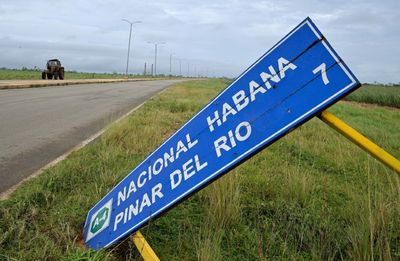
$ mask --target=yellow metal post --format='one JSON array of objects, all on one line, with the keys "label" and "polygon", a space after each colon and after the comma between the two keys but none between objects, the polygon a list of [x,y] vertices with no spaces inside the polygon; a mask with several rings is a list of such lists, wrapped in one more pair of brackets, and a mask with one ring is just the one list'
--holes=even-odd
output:
[{"label": "yellow metal post", "polygon": [[387,166],[395,171],[400,175],[400,161],[394,157],[374,143],[351,127],[331,113],[327,111],[323,111],[319,116],[320,119],[331,127],[336,130],[357,145],[366,151],[379,160]]},{"label": "yellow metal post", "polygon": [[140,231],[138,231],[130,237],[132,238],[132,239],[134,243],[139,251],[141,255],[145,261],[160,261],[160,260],[157,256],[154,251],[145,239],[143,235],[142,235]]}]

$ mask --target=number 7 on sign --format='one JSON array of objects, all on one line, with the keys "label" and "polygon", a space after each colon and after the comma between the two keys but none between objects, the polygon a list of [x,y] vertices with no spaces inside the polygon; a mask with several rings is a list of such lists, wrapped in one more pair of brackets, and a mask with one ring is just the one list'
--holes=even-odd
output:
[{"label": "number 7 on sign", "polygon": [[323,82],[326,86],[329,82],[329,80],[326,73],[326,65],[327,64],[323,63],[317,67],[313,70],[313,73],[316,74],[319,72],[321,72]]}]

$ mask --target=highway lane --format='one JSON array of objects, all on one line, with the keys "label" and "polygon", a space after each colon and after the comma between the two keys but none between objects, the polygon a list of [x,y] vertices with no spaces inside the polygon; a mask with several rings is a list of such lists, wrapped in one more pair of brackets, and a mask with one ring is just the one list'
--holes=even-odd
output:
[{"label": "highway lane", "polygon": [[158,81],[146,81],[119,83],[93,84],[26,89],[0,90],[0,193],[5,191],[25,178],[106,126],[106,125],[170,85],[177,82],[177,80],[162,80]]}]

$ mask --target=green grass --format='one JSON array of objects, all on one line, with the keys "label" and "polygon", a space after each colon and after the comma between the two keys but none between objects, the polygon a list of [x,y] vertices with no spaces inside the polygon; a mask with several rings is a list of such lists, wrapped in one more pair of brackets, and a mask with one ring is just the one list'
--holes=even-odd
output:
[{"label": "green grass", "polygon": [[383,106],[389,106],[393,107],[400,108],[400,86],[393,86],[375,85],[365,84],[353,93],[346,97],[346,100],[359,102],[366,103],[375,104]]},{"label": "green grass", "polygon": [[[317,119],[313,119],[258,154],[216,182],[194,195],[159,219],[143,228],[142,232],[162,260],[320,260],[349,259],[364,260],[369,259],[398,260],[400,255],[400,180],[398,176]],[[222,89],[228,84],[220,80],[182,82],[149,101],[130,117],[112,126],[98,141],[71,155],[65,160],[19,188],[10,199],[0,203],[0,259],[21,260],[119,260],[129,259],[140,260],[140,256],[130,240],[124,240],[114,247],[97,252],[81,248],[82,231],[87,211],[136,165]],[[339,103],[329,110],[400,158],[400,131],[400,112],[395,109],[365,107],[350,103]]]},{"label": "green grass", "polygon": [[[0,68],[0,80],[41,80],[41,71],[39,70],[24,69],[22,70]],[[72,71],[65,71],[65,79],[101,79],[120,78],[124,78],[126,74],[112,73],[88,73]],[[130,78],[138,77],[142,78],[145,76],[139,75],[129,75]],[[145,77],[150,77],[149,75]]]}]

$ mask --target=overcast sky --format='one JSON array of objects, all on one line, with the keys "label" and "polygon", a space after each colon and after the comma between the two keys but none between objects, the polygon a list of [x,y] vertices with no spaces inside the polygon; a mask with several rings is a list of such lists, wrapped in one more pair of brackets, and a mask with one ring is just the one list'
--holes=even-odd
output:
[{"label": "overcast sky", "polygon": [[129,24],[120,20],[125,18],[132,21],[141,20],[141,24],[134,25],[133,31],[130,68],[130,73],[142,73],[146,61],[148,65],[154,62],[154,45],[146,42],[167,42],[158,48],[157,72],[162,73],[169,73],[169,58],[172,53],[172,69],[174,74],[179,73],[179,58],[181,62],[182,74],[198,74],[212,76],[237,76],[306,17],[310,16],[342,58],[349,66],[361,82],[400,82],[400,0],[362,1],[259,1],[242,0],[228,1],[206,0],[132,1],[106,0],[88,1],[0,0],[0,67],[16,68],[37,66],[43,68],[48,58],[59,58],[67,70],[95,72],[125,72],[129,28]]}]

